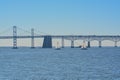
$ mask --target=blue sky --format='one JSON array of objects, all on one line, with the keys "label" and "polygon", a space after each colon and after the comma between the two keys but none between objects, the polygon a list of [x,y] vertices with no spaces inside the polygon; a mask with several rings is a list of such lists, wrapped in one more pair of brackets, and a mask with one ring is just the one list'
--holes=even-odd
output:
[{"label": "blue sky", "polygon": [[94,35],[92,34],[101,35],[119,35],[120,33],[120,0],[0,0],[0,27],[1,27],[0,31],[4,31],[3,30],[11,27],[11,31],[13,26],[15,25],[26,30],[32,28],[32,27],[42,32],[50,34],[56,34],[54,35],[61,34],[68,34],[87,35],[89,34]]}]

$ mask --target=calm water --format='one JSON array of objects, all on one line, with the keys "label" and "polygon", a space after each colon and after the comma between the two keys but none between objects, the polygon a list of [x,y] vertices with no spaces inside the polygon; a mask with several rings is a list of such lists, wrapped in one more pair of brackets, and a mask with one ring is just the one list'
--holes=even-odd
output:
[{"label": "calm water", "polygon": [[118,48],[91,48],[87,50],[81,50],[78,48],[70,49],[72,48],[65,48],[61,50],[47,49],[43,49],[37,48],[33,49],[27,48],[21,48],[14,50],[10,48],[0,48],[0,80],[120,80],[120,47]]}]

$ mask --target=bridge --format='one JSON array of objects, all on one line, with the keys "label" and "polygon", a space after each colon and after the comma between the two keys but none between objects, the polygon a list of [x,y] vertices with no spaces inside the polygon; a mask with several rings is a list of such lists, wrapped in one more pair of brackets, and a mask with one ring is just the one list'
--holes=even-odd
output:
[{"label": "bridge", "polygon": [[44,39],[42,48],[52,48],[53,47],[52,44],[52,39],[61,39],[61,44],[63,49],[65,46],[64,47],[65,41],[63,40],[70,40],[71,42],[71,48],[74,48],[74,41],[78,40],[82,40],[87,42],[87,45],[89,49],[91,47],[90,42],[95,40],[99,42],[99,47],[102,47],[102,41],[107,40],[113,41],[114,43],[114,47],[117,47],[117,44],[120,40],[120,36],[118,35],[35,35],[33,27],[31,30],[31,35],[27,36],[29,35],[23,36],[17,35],[17,27],[15,26],[13,26],[13,35],[11,36],[0,36],[0,39],[13,39],[13,49],[17,49],[18,45],[17,47],[17,39],[28,38],[32,39],[31,40],[31,48],[35,48],[34,43],[34,39],[37,38],[43,38]]}]

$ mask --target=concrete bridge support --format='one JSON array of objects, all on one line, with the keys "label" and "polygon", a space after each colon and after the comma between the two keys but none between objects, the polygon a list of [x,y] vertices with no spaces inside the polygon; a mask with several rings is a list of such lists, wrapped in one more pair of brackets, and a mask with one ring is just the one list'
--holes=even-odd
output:
[{"label": "concrete bridge support", "polygon": [[31,48],[35,48],[34,45],[34,29],[32,27],[31,32]]},{"label": "concrete bridge support", "polygon": [[99,48],[103,47],[102,46],[102,42],[100,40],[99,42]]},{"label": "concrete bridge support", "polygon": [[114,47],[117,47],[117,41],[115,41]]},{"label": "concrete bridge support", "polygon": [[17,27],[15,26],[13,26],[13,49],[17,49]]},{"label": "concrete bridge support", "polygon": [[91,47],[90,42],[89,40],[88,42],[88,48],[90,48]]},{"label": "concrete bridge support", "polygon": [[62,37],[62,48],[64,48],[64,37]]},{"label": "concrete bridge support", "polygon": [[71,48],[74,48],[74,40],[71,40]]},{"label": "concrete bridge support", "polygon": [[52,48],[52,37],[50,36],[45,36],[44,39],[42,48]]}]

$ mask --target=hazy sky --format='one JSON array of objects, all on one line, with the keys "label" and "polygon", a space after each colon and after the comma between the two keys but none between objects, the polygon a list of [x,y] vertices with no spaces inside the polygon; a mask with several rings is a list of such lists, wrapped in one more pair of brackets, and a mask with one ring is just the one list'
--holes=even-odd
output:
[{"label": "hazy sky", "polygon": [[1,27],[0,31],[4,31],[3,30],[11,27],[11,31],[13,26],[15,25],[22,28],[26,30],[32,28],[32,27],[39,31],[51,34],[80,34],[86,35],[84,34],[89,34],[93,35],[94,34],[105,35],[107,34],[112,35],[116,35],[120,34],[120,0],[0,0],[0,27]]}]

